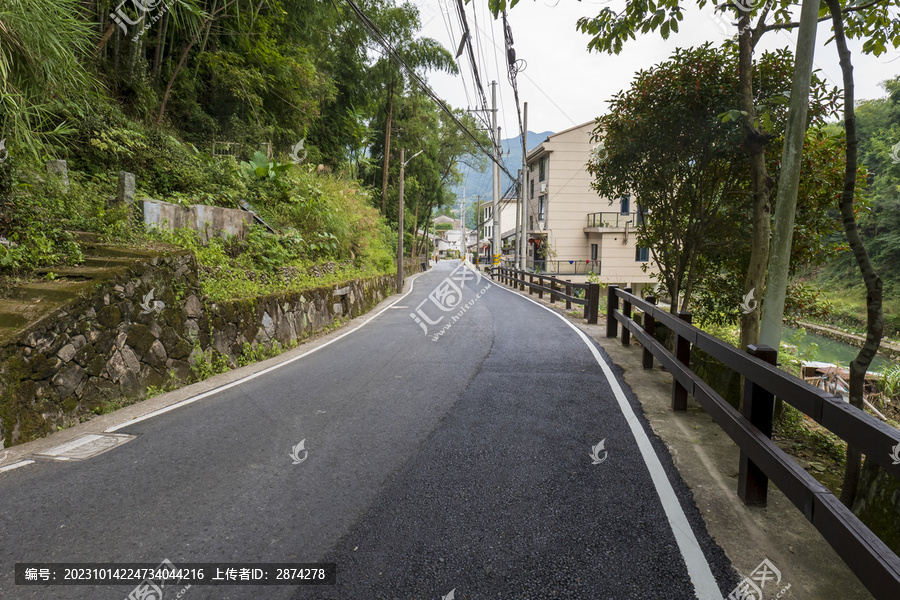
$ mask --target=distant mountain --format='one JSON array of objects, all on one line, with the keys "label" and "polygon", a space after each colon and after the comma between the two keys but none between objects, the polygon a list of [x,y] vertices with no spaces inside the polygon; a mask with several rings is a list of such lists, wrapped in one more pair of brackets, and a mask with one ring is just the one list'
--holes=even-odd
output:
[{"label": "distant mountain", "polygon": [[[464,168],[463,172],[466,180],[465,187],[461,185],[454,190],[457,196],[462,199],[464,193],[467,198],[474,201],[475,197],[480,195],[483,199],[492,196],[492,174],[491,167],[493,163],[489,162],[484,171],[478,172],[470,170]],[[522,151],[520,135],[513,138],[508,138],[501,140],[501,146],[503,153],[503,162],[507,169],[515,176],[521,167],[522,161]],[[537,132],[529,131],[527,138],[528,150],[529,152],[542,143],[550,135],[555,133],[551,131]],[[501,170],[501,178],[500,193],[503,194],[512,183],[506,175]]]}]

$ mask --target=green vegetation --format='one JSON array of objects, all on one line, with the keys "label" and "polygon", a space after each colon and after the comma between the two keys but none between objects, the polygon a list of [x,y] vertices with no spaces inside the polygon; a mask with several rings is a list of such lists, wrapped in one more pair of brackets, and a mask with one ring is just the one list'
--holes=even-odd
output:
[{"label": "green vegetation", "polygon": [[[8,154],[0,165],[0,237],[0,278],[5,288],[40,268],[81,262],[81,253],[71,231],[97,232],[107,241],[145,244],[155,239],[133,223],[126,207],[113,203],[119,170],[136,174],[136,198],[237,208],[247,200],[277,232],[275,236],[256,231],[245,244],[213,243],[208,249],[178,233],[168,239],[205,255],[205,265],[218,270],[221,281],[205,280],[212,299],[306,286],[306,271],[317,264],[340,264],[332,280],[392,270],[398,236],[396,232],[400,148],[418,156],[406,166],[404,240],[407,253],[429,252],[427,238],[418,234],[451,199],[450,188],[460,179],[459,159],[474,153],[474,146],[386,55],[372,52],[370,36],[345,4],[305,0],[189,0],[157,4],[143,15],[132,2],[55,0],[42,3],[8,0],[0,8],[0,139],[6,139]],[[366,14],[384,30],[406,62],[421,74],[433,69],[455,71],[452,55],[433,40],[420,37],[420,12],[413,4],[387,0],[360,1]],[[65,158],[69,169],[69,191],[45,173],[45,161]],[[458,110],[455,115],[476,130],[472,117]],[[279,277],[278,269],[290,269],[290,277]]]}]

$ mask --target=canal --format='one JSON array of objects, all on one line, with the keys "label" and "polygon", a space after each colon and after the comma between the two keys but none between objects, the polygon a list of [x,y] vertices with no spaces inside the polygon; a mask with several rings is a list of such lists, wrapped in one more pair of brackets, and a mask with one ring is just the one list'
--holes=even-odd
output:
[{"label": "canal", "polygon": [[[843,368],[849,368],[849,364],[856,356],[859,351],[857,347],[826,337],[807,330],[804,339],[797,345],[801,353],[814,343],[818,346],[817,352],[809,359],[823,362],[834,363],[839,362]],[[878,354],[873,360],[869,368],[870,371],[879,371],[886,366],[891,364],[890,359]],[[798,330],[792,327],[785,326],[782,330],[782,343],[795,343],[792,339]]]}]

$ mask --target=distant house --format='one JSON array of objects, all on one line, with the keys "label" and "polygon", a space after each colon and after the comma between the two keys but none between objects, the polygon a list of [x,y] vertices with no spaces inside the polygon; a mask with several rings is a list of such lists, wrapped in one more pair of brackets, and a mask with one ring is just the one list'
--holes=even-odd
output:
[{"label": "distant house", "polygon": [[447,225],[445,224],[449,224],[452,226],[448,229],[459,229],[461,225],[460,220],[451,218],[447,216],[442,215],[433,219],[433,224],[436,226],[440,224]]},{"label": "distant house", "polygon": [[[515,188],[511,188],[498,202],[501,239],[501,254],[506,255],[514,251],[513,245],[516,231],[517,199]],[[481,232],[478,245],[478,256],[488,262],[492,255],[494,221],[493,216],[493,199],[478,201],[476,214],[480,215],[481,221],[479,225]]]},{"label": "distant house", "polygon": [[528,153],[525,189],[527,205],[528,265],[552,274],[597,274],[602,282],[631,286],[637,292],[643,285],[656,281],[650,276],[656,269],[647,248],[638,247],[635,233],[640,224],[637,201],[632,195],[612,201],[599,196],[590,186],[592,178],[585,168],[592,151],[591,135],[595,125],[592,121],[549,136],[538,146]]}]

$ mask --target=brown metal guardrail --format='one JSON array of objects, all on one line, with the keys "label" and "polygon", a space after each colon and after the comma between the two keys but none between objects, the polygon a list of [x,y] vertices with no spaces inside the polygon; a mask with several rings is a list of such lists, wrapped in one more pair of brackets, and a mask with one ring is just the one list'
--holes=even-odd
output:
[{"label": "brown metal guardrail", "polygon": [[[690,313],[682,311],[675,316],[658,308],[654,297],[640,298],[631,293],[631,288],[608,287],[607,338],[618,337],[618,324],[622,323],[622,345],[629,345],[632,333],[643,346],[643,368],[652,368],[654,358],[658,359],[673,376],[673,410],[686,410],[688,394],[693,397],[740,448],[738,495],[746,505],[766,505],[768,485],[770,479],[817,529],[877,600],[895,600],[900,598],[900,558],[889,548],[824,486],[771,441],[772,423],[775,396],[779,397],[858,449],[894,477],[900,478],[900,463],[895,463],[891,456],[893,448],[900,443],[900,430],[889,426],[844,401],[775,367],[777,350],[764,346],[749,346],[746,353],[692,326]],[[745,377],[744,409],[740,413],[689,368],[691,346],[698,347]],[[675,354],[671,353],[652,336],[657,323],[662,323],[676,334]],[[632,319],[633,307],[643,311],[643,328]]]},{"label": "brown metal guardrail", "polygon": [[[557,300],[565,300],[567,309],[571,309],[572,304],[584,305],[584,317],[589,324],[597,324],[598,320],[600,291],[599,283],[575,283],[550,276],[537,274],[507,267],[501,265],[491,269],[491,275],[493,279],[498,279],[505,284],[523,291],[528,287],[529,295],[533,295],[536,290],[541,300],[545,292],[550,293],[550,303],[554,304]],[[573,293],[577,290],[583,290],[583,297],[578,297]]]}]

